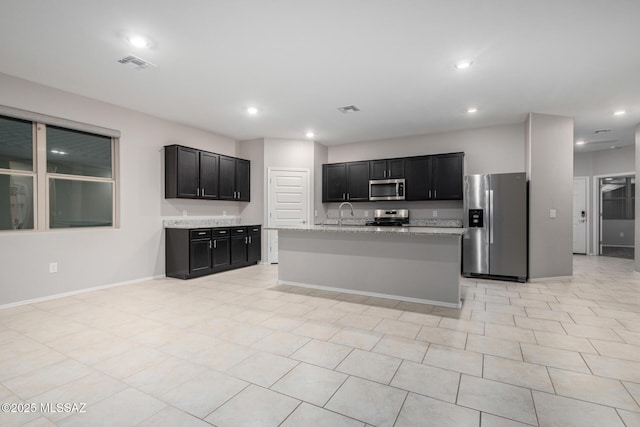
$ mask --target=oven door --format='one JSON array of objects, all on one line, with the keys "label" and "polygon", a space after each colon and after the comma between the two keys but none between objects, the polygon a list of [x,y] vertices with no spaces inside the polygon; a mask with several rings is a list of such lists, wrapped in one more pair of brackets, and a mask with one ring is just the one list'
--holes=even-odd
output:
[{"label": "oven door", "polygon": [[369,185],[370,189],[369,194],[369,199],[373,201],[388,200],[405,200],[404,189],[405,179],[389,179],[387,180],[370,180]]}]

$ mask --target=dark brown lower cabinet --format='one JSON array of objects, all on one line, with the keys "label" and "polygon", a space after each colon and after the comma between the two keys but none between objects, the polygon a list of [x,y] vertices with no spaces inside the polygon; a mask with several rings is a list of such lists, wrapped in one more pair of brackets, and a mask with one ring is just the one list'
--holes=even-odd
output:
[{"label": "dark brown lower cabinet", "polygon": [[228,227],[193,229],[167,228],[165,246],[166,276],[185,279],[211,274],[218,272],[257,264],[261,257],[261,226],[243,226],[239,227]]}]

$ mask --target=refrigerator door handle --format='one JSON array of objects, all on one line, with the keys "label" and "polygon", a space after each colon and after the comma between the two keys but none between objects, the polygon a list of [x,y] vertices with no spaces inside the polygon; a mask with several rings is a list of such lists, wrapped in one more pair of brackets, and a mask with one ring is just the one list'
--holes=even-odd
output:
[{"label": "refrigerator door handle", "polygon": [[489,216],[490,220],[489,225],[490,240],[490,244],[494,244],[494,237],[493,222],[494,210],[493,197],[494,191],[492,190],[488,190],[489,196]]}]

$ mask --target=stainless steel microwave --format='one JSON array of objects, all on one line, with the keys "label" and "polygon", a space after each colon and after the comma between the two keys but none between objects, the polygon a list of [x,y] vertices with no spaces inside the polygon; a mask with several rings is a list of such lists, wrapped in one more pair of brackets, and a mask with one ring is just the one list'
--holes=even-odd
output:
[{"label": "stainless steel microwave", "polygon": [[384,179],[380,180],[369,180],[369,199],[373,201],[392,200],[405,200],[405,179]]}]

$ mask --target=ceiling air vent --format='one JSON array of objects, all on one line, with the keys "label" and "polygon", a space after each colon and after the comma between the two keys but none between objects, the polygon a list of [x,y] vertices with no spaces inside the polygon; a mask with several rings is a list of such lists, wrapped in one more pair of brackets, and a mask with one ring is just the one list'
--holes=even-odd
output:
[{"label": "ceiling air vent", "polygon": [[594,134],[600,134],[609,132],[613,131],[610,129],[598,129],[600,130],[596,130],[595,129]]},{"label": "ceiling air vent", "polygon": [[156,67],[156,65],[134,55],[129,55],[117,61],[123,64],[132,66],[138,70],[142,70],[146,69],[150,67]]},{"label": "ceiling air vent", "polygon": [[360,110],[359,108],[354,105],[348,105],[350,106],[345,106],[337,108],[337,110],[344,114],[350,113],[353,112],[359,112]]}]

